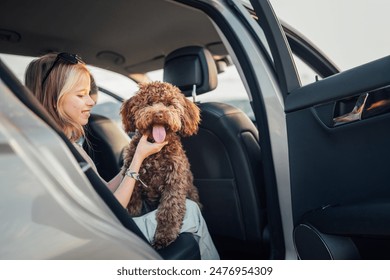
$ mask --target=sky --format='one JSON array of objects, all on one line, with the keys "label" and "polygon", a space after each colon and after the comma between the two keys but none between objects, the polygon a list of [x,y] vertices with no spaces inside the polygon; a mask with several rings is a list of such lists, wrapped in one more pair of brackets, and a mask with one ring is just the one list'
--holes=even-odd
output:
[{"label": "sky", "polygon": [[390,27],[390,0],[282,0],[269,0],[279,18],[285,21],[290,25],[294,27],[302,33],[321,49],[327,56],[339,66],[341,70],[346,70],[351,68],[385,56],[390,55],[390,37],[387,29]]}]

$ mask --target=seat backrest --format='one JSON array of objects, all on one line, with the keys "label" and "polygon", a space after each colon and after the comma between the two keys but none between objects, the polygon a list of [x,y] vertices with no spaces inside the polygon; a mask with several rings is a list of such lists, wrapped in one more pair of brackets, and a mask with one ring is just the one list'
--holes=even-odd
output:
[{"label": "seat backrest", "polygon": [[83,147],[91,157],[95,164],[101,177],[107,181],[111,180],[119,171],[123,163],[123,156],[124,148],[129,144],[130,138],[113,120],[103,116],[95,114],[91,114],[88,125],[85,130],[87,141],[83,142]]},{"label": "seat backrest", "polygon": [[[221,258],[227,259],[240,257],[246,259],[267,257],[267,247],[265,243],[263,234],[266,224],[263,176],[258,131],[256,127],[246,114],[239,109],[224,103],[212,102],[198,103],[201,110],[201,121],[197,135],[182,139],[183,145],[189,158],[196,186],[199,190],[201,202],[204,206],[202,211],[213,239],[220,254]],[[195,46],[180,49],[169,54],[166,59],[164,69],[164,81],[169,82],[179,87],[186,96],[191,96],[194,84],[198,95],[213,90],[217,85],[217,73],[214,61],[210,53],[202,47]]]}]

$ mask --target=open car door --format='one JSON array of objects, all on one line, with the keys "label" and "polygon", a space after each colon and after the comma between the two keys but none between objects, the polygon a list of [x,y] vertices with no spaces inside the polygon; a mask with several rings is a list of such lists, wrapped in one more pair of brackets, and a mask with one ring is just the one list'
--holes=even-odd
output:
[{"label": "open car door", "polygon": [[[279,23],[273,13],[268,1],[252,0],[252,4],[270,46],[284,112],[272,113],[266,108],[271,108],[263,92],[263,97],[275,173],[275,186],[277,190],[287,258],[296,256],[301,259],[390,259],[390,176],[389,169],[390,147],[390,56],[360,66],[334,75],[305,86],[300,86],[293,64],[290,52]],[[277,126],[273,123],[276,119],[280,122]],[[273,140],[286,138],[277,143]],[[280,148],[274,147],[281,143]]]},{"label": "open car door", "polygon": [[344,72],[294,91],[288,95],[285,104],[288,133],[290,171],[291,175],[291,194],[294,225],[294,242],[300,258],[311,259],[341,259],[348,258],[377,259],[389,259],[389,249],[390,192],[388,184],[390,178],[387,164],[390,153],[389,145],[390,103],[390,56]]}]

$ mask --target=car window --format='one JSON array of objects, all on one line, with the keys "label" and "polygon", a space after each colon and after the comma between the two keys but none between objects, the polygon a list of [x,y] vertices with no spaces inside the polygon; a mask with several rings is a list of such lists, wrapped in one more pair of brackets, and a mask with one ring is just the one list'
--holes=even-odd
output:
[{"label": "car window", "polygon": [[34,59],[33,57],[4,54],[0,54],[0,58],[7,66],[16,76],[24,85],[24,76],[27,65]]},{"label": "car window", "polygon": [[[138,87],[136,82],[125,76],[111,71],[92,66],[88,66],[99,87],[103,88],[124,99],[131,97],[136,91]],[[99,92],[96,106],[92,109],[93,113],[98,114],[113,119],[116,123],[121,124],[121,120],[119,114],[121,104],[120,100],[113,97],[102,91]],[[24,77],[27,66],[35,57],[21,56],[4,54],[0,54],[0,58],[10,69],[24,85]]]},{"label": "car window", "polygon": [[298,74],[300,78],[302,86],[312,83],[318,80],[322,79],[320,74],[318,73],[311,67],[301,59],[297,56],[293,54],[293,58],[297,69]]},{"label": "car window", "polygon": [[[224,72],[218,74],[218,85],[216,89],[210,92],[205,93],[197,96],[195,101],[202,102],[221,102],[229,104],[240,109],[246,113],[253,122],[255,122],[255,118],[250,102],[249,98],[242,81],[236,68],[233,63],[232,65],[226,67]],[[154,81],[159,80],[160,82],[163,78],[163,70],[158,70],[147,73],[147,75],[150,79]]]},{"label": "car window", "polygon": [[[218,85],[216,89],[210,92],[197,96],[197,101],[202,102],[221,102],[229,104],[238,108],[245,112],[252,121],[255,122],[255,117],[251,106],[250,101],[236,67],[233,64],[225,68],[224,72],[218,74]],[[95,79],[98,86],[124,99],[130,98],[138,89],[137,83],[125,76],[111,71],[92,66],[88,66]],[[121,101],[109,95],[105,92],[99,91],[97,103],[93,109],[93,113],[107,117],[113,120],[119,125],[121,125],[121,119],[119,113]],[[24,82],[24,75],[26,67],[33,57],[20,56],[16,55],[0,54],[0,57],[17,76],[23,84]],[[293,57],[303,86],[313,82],[320,76],[314,70],[298,57],[294,55]],[[162,81],[163,74],[163,70],[161,69],[147,73],[150,80],[158,80]]]},{"label": "car window", "polygon": [[92,109],[92,113],[95,114],[99,115],[104,116],[111,119],[119,125],[121,125],[121,118],[119,114],[121,104],[123,104],[119,100],[106,94],[106,93],[99,91],[98,95],[98,99],[96,104]]},{"label": "car window", "polygon": [[255,122],[255,118],[250,102],[249,97],[244,86],[235,65],[231,65],[227,67],[226,66],[226,70],[218,75],[218,87],[213,91],[199,96],[198,100],[202,102],[216,101],[226,103],[236,107],[240,109],[246,113],[251,120]]},{"label": "car window", "polygon": [[[97,86],[104,90],[99,90],[98,95],[97,104],[92,108],[92,113],[107,117],[107,118],[111,119],[120,126],[122,125],[121,118],[119,113],[122,102],[121,98],[122,99],[127,99],[134,95],[138,88],[137,83],[125,76],[111,71],[91,66],[89,68],[96,81]],[[106,93],[108,91],[121,99],[116,98]]]},{"label": "car window", "polygon": [[[92,66],[88,66],[92,74],[95,78],[97,85],[119,96],[124,99],[127,99],[132,96],[136,92],[138,88],[137,83],[130,79],[130,78],[120,74],[104,69]],[[105,102],[105,99],[101,99],[100,102]],[[107,95],[102,93],[101,95]]]}]

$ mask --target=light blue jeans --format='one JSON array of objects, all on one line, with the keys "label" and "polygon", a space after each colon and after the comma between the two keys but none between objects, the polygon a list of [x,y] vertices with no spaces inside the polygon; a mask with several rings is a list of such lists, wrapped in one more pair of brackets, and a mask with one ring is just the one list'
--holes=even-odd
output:
[{"label": "light blue jeans", "polygon": [[[210,235],[205,221],[197,204],[187,198],[186,203],[186,211],[181,230],[181,232],[188,232],[194,234],[199,244],[201,259],[208,260],[219,260],[219,256]],[[137,225],[143,233],[149,242],[152,242],[157,225],[156,218],[156,210],[146,214],[142,216],[133,218],[133,219]]]}]

